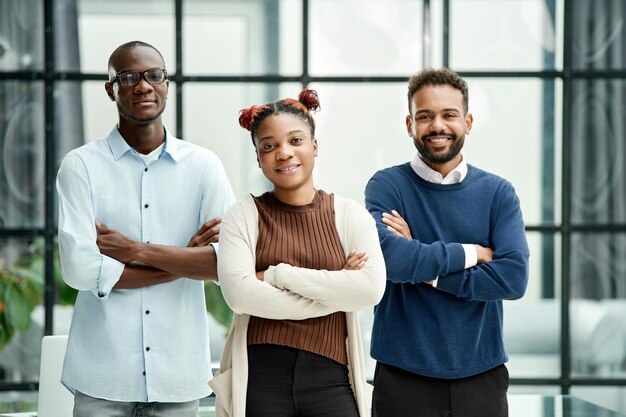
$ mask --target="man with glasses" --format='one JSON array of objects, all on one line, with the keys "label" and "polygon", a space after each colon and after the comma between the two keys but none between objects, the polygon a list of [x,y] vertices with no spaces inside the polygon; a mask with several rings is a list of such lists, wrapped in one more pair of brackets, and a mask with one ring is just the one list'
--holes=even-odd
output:
[{"label": "man with glasses", "polygon": [[61,381],[75,394],[74,416],[97,417],[128,415],[197,417],[199,399],[210,395],[208,384],[211,374],[203,280],[216,279],[216,252],[220,218],[235,200],[221,161],[211,151],[176,138],[164,127],[161,116],[166,104],[169,83],[163,57],[153,46],[138,40],[119,46],[109,58],[109,81],[104,84],[108,96],[118,106],[118,123],[105,138],[89,143],[69,153],[62,162],[57,179],[59,206],[59,241],[64,280],[78,291]]}]

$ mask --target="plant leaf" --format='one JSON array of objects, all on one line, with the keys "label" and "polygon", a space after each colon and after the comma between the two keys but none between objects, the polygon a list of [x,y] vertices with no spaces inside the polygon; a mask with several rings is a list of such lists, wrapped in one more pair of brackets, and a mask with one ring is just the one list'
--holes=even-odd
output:
[{"label": "plant leaf", "polygon": [[220,288],[212,282],[205,282],[204,288],[206,300],[206,306],[207,310],[215,319],[219,323],[225,327],[225,331],[227,331],[232,320],[232,312],[224,299]]},{"label": "plant leaf", "polygon": [[23,293],[17,284],[10,282],[5,291],[5,313],[8,325],[13,327],[16,330],[26,330],[30,326],[31,320],[30,314],[31,310],[28,305],[28,303]]}]

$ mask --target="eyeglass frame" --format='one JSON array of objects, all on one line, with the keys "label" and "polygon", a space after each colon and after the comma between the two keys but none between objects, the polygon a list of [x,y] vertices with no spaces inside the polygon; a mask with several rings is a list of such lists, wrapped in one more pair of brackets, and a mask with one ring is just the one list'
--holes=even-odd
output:
[{"label": "eyeglass frame", "polygon": [[[116,74],[109,82],[109,84],[113,84],[116,82],[123,87],[134,87],[139,83],[142,78],[151,85],[159,85],[163,83],[168,79],[167,70],[159,67],[154,67],[143,71],[122,71]],[[134,73],[140,75],[135,84],[131,85],[124,85],[120,82],[120,78],[119,76],[128,73]],[[162,81],[157,83],[153,83],[146,77],[146,73],[154,70],[158,70],[162,71],[164,76]]]}]

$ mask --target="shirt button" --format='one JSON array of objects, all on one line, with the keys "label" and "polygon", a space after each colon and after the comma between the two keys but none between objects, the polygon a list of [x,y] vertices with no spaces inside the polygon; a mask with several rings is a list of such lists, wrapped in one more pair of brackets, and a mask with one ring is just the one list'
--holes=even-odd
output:
[{"label": "shirt button", "polygon": [[150,347],[146,347],[146,351],[150,351]]},{"label": "shirt button", "polygon": [[148,170],[147,166],[146,168],[145,166],[144,171],[147,172]]},{"label": "shirt button", "polygon": [[144,371],[141,373],[145,376],[146,375],[146,371]]},{"label": "shirt button", "polygon": [[149,206],[149,204],[145,204],[144,207],[145,208],[147,209]]},{"label": "shirt button", "polygon": [[151,311],[147,310],[146,309],[145,314],[150,314],[150,312]]}]

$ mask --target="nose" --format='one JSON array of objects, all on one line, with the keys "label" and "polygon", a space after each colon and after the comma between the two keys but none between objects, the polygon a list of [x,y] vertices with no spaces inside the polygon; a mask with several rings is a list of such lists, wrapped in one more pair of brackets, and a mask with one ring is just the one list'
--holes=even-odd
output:
[{"label": "nose", "polygon": [[277,150],[276,155],[276,159],[280,161],[286,160],[291,158],[292,156],[293,158],[293,151],[290,147],[286,146],[280,146]]},{"label": "nose", "polygon": [[138,82],[135,86],[135,91],[143,93],[147,92],[152,91],[153,87],[147,80],[146,75],[144,74],[143,73]]},{"label": "nose", "polygon": [[431,125],[431,130],[437,132],[439,132],[445,130],[445,124],[443,118],[439,116],[436,116],[432,118]]}]

